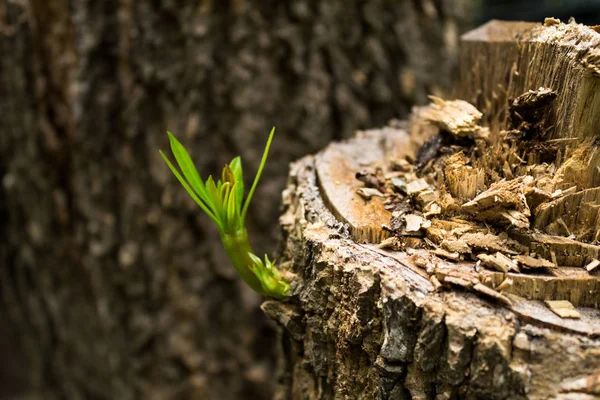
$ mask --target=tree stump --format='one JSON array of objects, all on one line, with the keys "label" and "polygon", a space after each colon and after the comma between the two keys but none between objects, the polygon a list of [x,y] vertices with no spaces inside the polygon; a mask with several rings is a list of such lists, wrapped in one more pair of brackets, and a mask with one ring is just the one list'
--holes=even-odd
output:
[{"label": "tree stump", "polygon": [[409,121],[394,121],[386,128],[360,132],[351,140],[332,144],[320,153],[292,163],[281,220],[284,236],[282,268],[294,277],[290,302],[266,301],[262,310],[284,327],[281,386],[278,394],[281,399],[363,398],[368,399],[589,399],[600,397],[600,254],[599,139],[600,94],[600,35],[592,28],[547,19],[544,25],[495,21],[462,37],[461,78],[455,93],[477,107],[460,100],[432,99],[432,105],[415,109]]}]

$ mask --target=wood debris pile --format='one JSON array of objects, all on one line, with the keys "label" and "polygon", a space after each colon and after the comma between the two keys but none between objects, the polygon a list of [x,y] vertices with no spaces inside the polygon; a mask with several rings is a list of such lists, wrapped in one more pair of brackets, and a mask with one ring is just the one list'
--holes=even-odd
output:
[{"label": "wood debris pile", "polygon": [[397,249],[425,248],[448,260],[477,262],[487,269],[508,273],[560,276],[575,268],[589,274],[599,272],[600,246],[600,147],[596,140],[582,138],[552,138],[547,135],[546,116],[551,112],[556,93],[548,89],[542,88],[522,94],[510,104],[510,116],[504,128],[491,130],[480,125],[482,114],[470,104],[461,100],[447,101],[433,97],[430,106],[415,109],[411,118],[410,132],[416,156],[393,160],[387,168],[360,172],[355,176],[365,184],[361,194],[366,200],[375,195],[385,197],[385,206],[392,214],[389,225],[383,227],[393,235],[380,246]]}]

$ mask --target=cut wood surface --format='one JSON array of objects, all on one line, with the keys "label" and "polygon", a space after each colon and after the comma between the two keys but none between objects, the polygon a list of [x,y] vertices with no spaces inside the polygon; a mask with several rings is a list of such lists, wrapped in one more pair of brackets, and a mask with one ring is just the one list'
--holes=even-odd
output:
[{"label": "cut wood surface", "polygon": [[598,76],[591,67],[600,42],[600,34],[589,28],[548,19],[543,24],[493,22],[464,36],[461,69],[464,73],[457,91],[465,97],[453,100],[432,97],[431,105],[415,108],[409,122],[394,122],[387,128],[359,133],[355,139],[329,145],[324,151],[293,164],[281,219],[285,237],[283,267],[295,274],[290,303],[266,302],[262,309],[284,327],[285,372],[280,394],[283,398],[470,399],[590,399],[600,397],[600,331],[600,252],[598,139]]}]

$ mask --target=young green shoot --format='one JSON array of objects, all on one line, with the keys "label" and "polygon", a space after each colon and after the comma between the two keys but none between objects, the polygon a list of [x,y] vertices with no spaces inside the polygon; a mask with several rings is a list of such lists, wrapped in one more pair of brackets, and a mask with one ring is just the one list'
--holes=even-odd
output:
[{"label": "young green shoot", "polygon": [[270,133],[258,170],[248,194],[244,201],[244,187],[241,157],[236,157],[224,167],[220,179],[215,182],[211,175],[203,182],[187,151],[179,141],[169,132],[170,147],[181,172],[173,165],[161,149],[160,154],[172,172],[190,196],[217,226],[220,234],[221,241],[238,274],[252,289],[264,296],[276,298],[284,298],[289,290],[289,285],[281,276],[274,263],[265,255],[264,261],[254,254],[249,243],[247,231],[245,227],[245,219],[248,209],[264,167],[275,130],[274,127]]}]

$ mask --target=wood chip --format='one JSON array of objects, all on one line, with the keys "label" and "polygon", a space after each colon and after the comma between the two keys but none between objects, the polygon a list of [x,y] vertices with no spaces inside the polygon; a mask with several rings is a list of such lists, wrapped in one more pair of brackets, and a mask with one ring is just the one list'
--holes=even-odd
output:
[{"label": "wood chip", "polygon": [[501,272],[506,273],[510,271],[519,272],[518,265],[511,259],[502,253],[498,252],[493,255],[485,254],[481,254],[477,255],[477,258],[482,261],[485,265]]},{"label": "wood chip", "polygon": [[587,265],[586,265],[585,269],[589,272],[593,271],[593,270],[599,266],[600,266],[600,260],[596,259],[595,259],[592,261]]},{"label": "wood chip", "polygon": [[428,189],[419,193],[417,197],[417,202],[423,206],[432,202],[438,199],[438,195],[437,191],[433,191],[433,190]]},{"label": "wood chip", "polygon": [[420,216],[415,214],[409,214],[404,216],[405,221],[406,225],[405,230],[408,232],[418,232],[421,228],[421,226],[423,222],[423,217]]},{"label": "wood chip", "polygon": [[512,306],[512,302],[509,298],[505,296],[493,289],[492,289],[485,285],[478,283],[473,286],[474,291],[483,295],[489,297],[502,303],[509,306]]},{"label": "wood chip", "polygon": [[467,244],[475,250],[481,250],[501,252],[507,254],[517,254],[516,252],[509,249],[506,245],[506,240],[499,236],[487,233],[479,232],[469,232],[461,235],[461,240],[465,241]]},{"label": "wood chip", "polygon": [[572,303],[566,300],[558,300],[556,301],[546,300],[545,303],[551,311],[558,315],[559,317],[564,318],[578,319],[581,317],[579,312],[575,308]]},{"label": "wood chip", "polygon": [[461,209],[465,212],[471,214],[476,218],[483,221],[494,223],[510,224],[520,229],[529,228],[529,220],[528,218],[531,214],[524,193],[524,187],[534,179],[530,176],[524,176],[508,181],[502,181],[492,184],[489,189],[483,192],[470,201],[462,205]]},{"label": "wood chip", "polygon": [[452,253],[468,254],[471,253],[471,248],[464,240],[458,239],[445,239],[441,242],[441,246],[446,250]]},{"label": "wood chip", "polygon": [[505,278],[496,288],[496,290],[500,292],[508,288],[513,285],[513,280],[510,278]]},{"label": "wood chip", "polygon": [[418,193],[427,189],[429,189],[429,185],[424,178],[420,178],[409,182],[406,186],[406,190],[409,195]]},{"label": "wood chip", "polygon": [[432,123],[442,129],[449,132],[453,135],[460,137],[473,136],[478,134],[481,129],[478,123],[482,117],[482,113],[475,107],[466,101],[460,100],[446,101],[440,98],[433,96],[429,96],[433,102],[421,112],[420,117]]},{"label": "wood chip", "polygon": [[397,251],[402,250],[404,246],[403,246],[401,242],[397,237],[393,236],[383,240],[379,243],[377,247],[381,249],[388,249]]},{"label": "wood chip", "polygon": [[432,250],[432,253],[443,258],[451,260],[456,261],[460,259],[460,254],[456,252],[450,252],[440,248],[439,248]]},{"label": "wood chip", "polygon": [[384,194],[379,191],[379,190],[372,188],[359,188],[358,190],[357,188],[357,193],[362,197],[367,200],[371,199],[374,196],[380,197],[384,197]]},{"label": "wood chip", "polygon": [[425,207],[424,212],[425,210],[424,216],[427,217],[434,215],[438,215],[441,214],[441,206],[436,203],[432,203]]},{"label": "wood chip", "polygon": [[430,276],[430,280],[433,285],[435,290],[438,291],[441,289],[442,285],[439,280],[435,275],[431,275],[433,276]]},{"label": "wood chip", "polygon": [[467,289],[471,289],[473,286],[473,284],[467,280],[454,276],[446,276],[443,278],[443,282],[446,283],[456,286],[459,286]]},{"label": "wood chip", "polygon": [[536,258],[530,256],[524,255],[520,255],[515,257],[514,256],[514,260],[518,262],[523,268],[527,269],[550,268],[555,268],[557,265],[548,260]]}]

